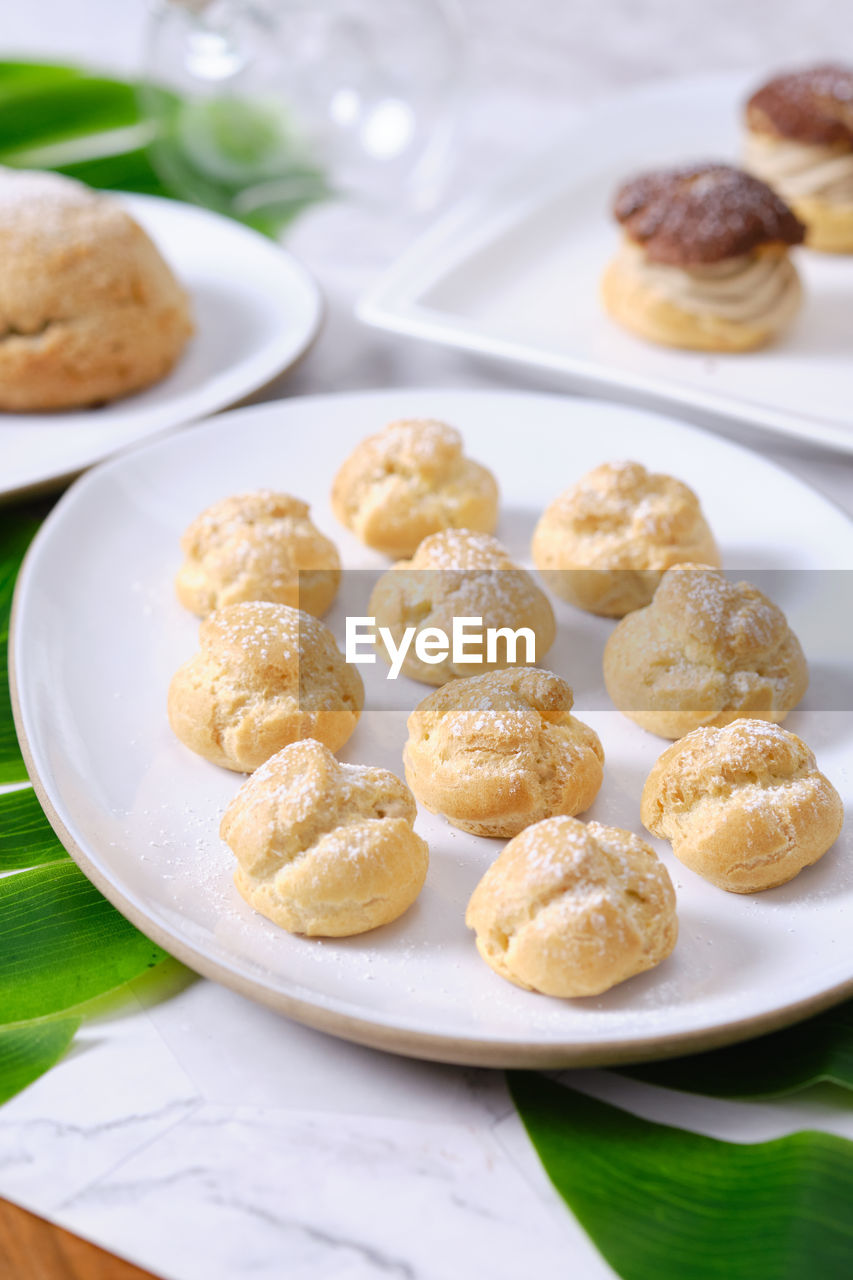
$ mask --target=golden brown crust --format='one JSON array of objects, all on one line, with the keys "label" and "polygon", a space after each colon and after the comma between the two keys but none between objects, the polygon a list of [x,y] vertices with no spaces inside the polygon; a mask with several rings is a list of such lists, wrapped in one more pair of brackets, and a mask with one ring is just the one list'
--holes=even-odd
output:
[{"label": "golden brown crust", "polygon": [[770,187],[745,171],[723,164],[706,164],[644,173],[627,182],[618,192],[614,204],[614,214],[632,240],[643,246],[649,261],[681,267],[715,263],[746,254],[766,244],[796,245],[803,240],[804,228],[788,207]]},{"label": "golden brown crust", "polygon": [[464,456],[461,435],[456,429],[441,422],[423,419],[393,422],[381,432],[362,441],[338,471],[333,484],[331,499],[335,516],[365,544],[390,556],[411,556],[425,536],[444,529],[467,529],[492,533],[498,521],[498,488],[491,471]]},{"label": "golden brown crust", "polygon": [[804,696],[809,680],[804,654],[782,611],[748,582],[731,583],[719,569],[685,564],[666,571],[650,606],[627,615],[616,627],[605,646],[603,667],[606,689],[619,710],[649,732],[676,739],[703,725],[722,726],[744,715],[780,722]]},{"label": "golden brown crust", "polygon": [[181,603],[201,618],[216,608],[244,601],[266,601],[300,608],[316,616],[323,616],[335,598],[340,580],[340,560],[334,544],[312,524],[308,505],[289,495],[266,490],[232,496],[210,506],[189,525],[180,542],[186,559],[176,578],[176,590]]},{"label": "golden brown crust", "polygon": [[655,764],[644,786],[641,804],[641,820],[652,833],[671,841],[674,854],[688,867],[728,892],[751,893],[785,883],[828,851],[841,831],[844,808],[836,790],[817,769],[814,755],[800,738],[776,725],[759,720],[739,719],[722,728],[698,728],[666,750]]},{"label": "golden brown crust", "polygon": [[217,765],[239,772],[251,772],[291,742],[311,736],[336,751],[353,733],[363,705],[363,684],[356,668],[345,661],[330,630],[312,615],[273,603],[245,602],[228,606],[206,616],[199,629],[199,651],[175,673],[169,689],[168,712],[172,730],[186,746]]},{"label": "golden brown crust", "polygon": [[569,817],[554,817],[530,826],[510,842],[480,881],[469,902],[465,921],[475,932],[479,954],[501,977],[523,988],[563,998],[594,996],[660,963],[673,950],[677,937],[676,900],[670,877],[654,851],[633,833],[592,822],[586,825]]},{"label": "golden brown crust", "polygon": [[783,300],[754,319],[746,320],[718,314],[711,308],[691,312],[656,291],[642,273],[627,268],[622,256],[615,257],[607,266],[601,282],[601,298],[605,309],[613,319],[635,335],[657,344],[680,349],[736,354],[756,350],[775,340],[787,327],[799,309],[802,298],[802,289],[796,269],[783,246],[773,245],[756,250],[756,255],[773,255],[779,259]]},{"label": "golden brown crust", "polygon": [[417,898],[428,870],[427,843],[412,830],[417,811],[414,799],[403,782],[385,769],[339,763],[323,744],[309,739],[287,746],[256,771],[235,796],[222,819],[220,833],[238,860],[235,885],[249,904],[284,929],[310,936],[348,936],[372,929],[398,918]]},{"label": "golden brown crust", "polygon": [[[398,646],[407,628],[415,626],[415,634],[402,665],[402,673],[424,683],[440,685],[451,679],[498,670],[510,665],[511,649],[501,640],[495,662],[487,662],[487,644],[466,641],[465,652],[482,660],[454,662],[452,650],[442,662],[428,663],[418,658],[414,644],[420,632],[437,627],[450,638],[454,617],[481,618],[484,635],[487,628],[530,629],[535,639],[535,660],[540,663],[554,643],[556,625],[551,604],[528,572],[517,566],[499,541],[486,533],[453,529],[431,535],[420,544],[411,560],[399,562],[378,579],[367,610],[379,626],[388,628]],[[516,646],[514,665],[526,662],[527,646],[523,637]]]},{"label": "golden brown crust", "polygon": [[132,393],[163,378],[179,358],[193,329],[188,298],[149,237],[116,201],[57,174],[0,171],[0,411],[40,411],[79,407],[105,402]]},{"label": "golden brown crust", "polygon": [[853,204],[838,204],[816,197],[802,197],[793,202],[797,215],[807,227],[806,244],[811,249],[828,253],[853,253]]},{"label": "golden brown crust", "polygon": [[778,75],[760,87],[749,99],[746,106],[746,118],[749,129],[815,145],[845,143],[853,149],[853,68],[828,63]]},{"label": "golden brown crust", "polygon": [[564,680],[550,672],[534,670],[508,670],[451,682],[425,697],[408,718],[409,737],[404,749],[405,776],[416,797],[432,811],[442,813],[451,823],[475,835],[507,838],[545,817],[582,812],[591,805],[602,783],[604,752],[594,730],[572,715],[573,692]]},{"label": "golden brown crust", "polygon": [[696,496],[688,486],[668,475],[650,472],[638,462],[602,463],[553,501],[546,509],[537,524],[532,543],[532,557],[551,591],[578,607],[603,616],[619,617],[650,602],[664,570],[684,560],[718,565],[719,553]]}]

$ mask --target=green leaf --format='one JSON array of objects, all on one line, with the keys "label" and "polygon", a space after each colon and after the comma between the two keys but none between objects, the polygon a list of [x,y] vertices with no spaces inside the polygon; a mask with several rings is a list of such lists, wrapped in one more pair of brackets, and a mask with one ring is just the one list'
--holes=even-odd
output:
[{"label": "green leaf", "polygon": [[80,1024],[80,1018],[70,1017],[33,1023],[13,1028],[0,1028],[0,1104],[4,1103],[26,1087],[58,1062],[67,1049]]},{"label": "green leaf", "polygon": [[[80,68],[50,64],[0,61],[0,162],[20,167],[53,169],[100,189],[123,190],[189,200],[205,205],[275,238],[303,208],[332,194],[322,173],[301,150],[281,106],[231,97],[199,104],[150,85],[92,74]],[[174,129],[177,121],[189,122],[191,137],[178,139]]]},{"label": "green leaf", "polygon": [[0,106],[13,101],[23,90],[33,92],[40,88],[53,88],[77,79],[80,74],[78,69],[60,64],[13,61],[0,61]]},{"label": "green leaf", "polygon": [[0,784],[27,781],[27,773],[17,740],[12,715],[7,666],[9,623],[14,585],[20,565],[27,548],[41,521],[31,507],[24,510],[8,508],[0,511]]},{"label": "green leaf", "polygon": [[800,1132],[769,1142],[746,1145],[728,1143],[648,1121],[531,1073],[511,1073],[509,1081],[513,1099],[549,1177],[606,1260],[623,1280],[796,1280],[813,1274],[823,1280],[849,1280],[853,1255],[853,1143],[826,1133]]},{"label": "green leaf", "polygon": [[151,195],[167,198],[174,198],[174,193],[164,185],[151,163],[149,147],[124,150],[114,154],[53,166],[59,172],[99,189],[112,189]]},{"label": "green leaf", "polygon": [[637,1079],[671,1089],[720,1097],[771,1096],[799,1090],[821,1082],[829,1082],[853,1091],[853,1002],[848,1002],[792,1027],[731,1047],[667,1061],[621,1068],[619,1072]]},{"label": "green leaf", "polygon": [[0,155],[5,163],[19,153],[70,139],[130,126],[139,123],[140,115],[136,86],[132,83],[88,74],[72,68],[49,68],[36,63],[31,76],[27,75],[24,64],[16,63],[13,75],[6,74],[7,64],[0,64]]},{"label": "green leaf", "polygon": [[147,939],[116,911],[71,861],[15,873],[0,880],[0,1023],[17,1022],[66,1010],[116,988],[161,962],[167,954]]},{"label": "green leaf", "polygon": [[68,855],[47,819],[32,787],[26,787],[0,795],[0,872],[29,868],[66,860]]}]

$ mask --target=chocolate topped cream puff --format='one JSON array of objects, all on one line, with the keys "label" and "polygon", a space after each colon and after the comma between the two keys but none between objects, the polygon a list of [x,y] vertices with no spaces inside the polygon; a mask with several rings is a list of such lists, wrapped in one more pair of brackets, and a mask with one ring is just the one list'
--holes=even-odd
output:
[{"label": "chocolate topped cream puff", "polygon": [[745,167],[772,186],[787,201],[805,226],[808,247],[829,252],[853,252],[853,68],[827,64],[777,76],[756,91],[746,105]]},{"label": "chocolate topped cream puff", "polygon": [[792,319],[802,299],[799,278],[787,251],[802,241],[805,229],[783,200],[765,183],[739,169],[716,163],[645,173],[626,183],[617,193],[613,212],[626,233],[621,247],[605,271],[601,288],[604,306],[614,319],[640,336],[665,345],[709,351],[736,352],[757,348],[774,338]]}]

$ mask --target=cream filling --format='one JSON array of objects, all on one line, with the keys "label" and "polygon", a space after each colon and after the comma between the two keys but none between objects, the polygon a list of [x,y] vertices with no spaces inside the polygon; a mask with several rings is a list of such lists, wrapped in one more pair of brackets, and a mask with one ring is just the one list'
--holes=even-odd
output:
[{"label": "cream filling", "polygon": [[620,253],[620,266],[647,289],[687,313],[772,329],[783,326],[795,311],[800,300],[800,286],[796,270],[785,250],[772,249],[729,258],[714,264],[683,268],[650,262],[642,246],[626,241]]},{"label": "cream filling", "polygon": [[846,143],[827,145],[806,144],[751,131],[746,134],[743,166],[770,185],[787,201],[792,202],[806,198],[817,198],[833,203],[853,205],[853,149]]}]

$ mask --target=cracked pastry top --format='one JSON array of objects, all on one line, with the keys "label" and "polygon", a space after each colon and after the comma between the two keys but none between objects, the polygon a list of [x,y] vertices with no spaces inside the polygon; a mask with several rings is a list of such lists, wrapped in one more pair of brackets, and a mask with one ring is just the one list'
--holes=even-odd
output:
[{"label": "cracked pastry top", "polygon": [[466,924],[475,931],[478,953],[497,974],[520,987],[556,997],[570,998],[598,995],[625,980],[657,965],[673,951],[678,935],[675,892],[666,868],[651,848],[634,833],[593,822],[585,824],[571,817],[552,817],[529,827],[509,842],[476,887],[467,908]]},{"label": "cracked pastry top", "polygon": [[603,668],[606,689],[617,708],[643,728],[662,737],[678,738],[703,725],[721,726],[744,715],[779,723],[803,698],[808,685],[807,664],[799,642],[780,609],[748,581],[732,582],[717,568],[686,564],[667,569],[650,605],[627,615],[617,625],[605,645]]},{"label": "cracked pastry top", "polygon": [[785,329],[798,308],[801,296],[800,282],[787,250],[803,240],[804,227],[783,200],[766,184],[743,170],[722,164],[712,163],[644,173],[627,182],[616,195],[613,211],[625,234],[620,248],[601,281],[604,305],[613,318],[640,335],[663,344],[703,350],[740,351],[760,346]]},{"label": "cracked pastry top", "polygon": [[431,811],[441,813],[454,825],[474,835],[509,838],[538,820],[558,814],[575,814],[589,808],[602,785],[604,752],[598,737],[590,727],[571,714],[574,696],[568,684],[554,673],[530,669],[501,671],[448,683],[422,700],[408,718],[408,739],[403,750],[406,779],[418,799]]},{"label": "cracked pastry top", "polygon": [[671,842],[674,854],[692,870],[719,887],[731,892],[750,893],[784,884],[823,856],[840,834],[843,820],[843,804],[833,785],[818,771],[813,753],[799,737],[777,725],[754,719],[739,719],[722,728],[702,727],[692,732],[665,751],[650,772],[642,793],[641,819],[649,831]]},{"label": "cracked pastry top", "polygon": [[551,592],[582,609],[602,616],[619,617],[650,602],[664,570],[682,561],[719,564],[719,552],[696,495],[686,484],[669,475],[649,471],[638,462],[605,462],[588,473],[549,504],[536,526],[532,544],[533,559]]},{"label": "cracked pastry top", "polygon": [[498,489],[494,476],[487,468],[465,456],[461,434],[454,428],[435,420],[413,419],[393,422],[382,431],[362,441],[340,468],[333,483],[331,499],[334,515],[366,545],[391,556],[410,556],[425,537],[441,530],[463,528],[491,533],[496,526],[498,515]]},{"label": "cracked pastry top", "polygon": [[[516,564],[499,540],[485,533],[454,529],[439,532],[424,539],[410,560],[401,561],[380,577],[371,595],[368,611],[379,627],[387,627],[398,647],[409,627],[416,629],[401,667],[402,673],[421,682],[438,685],[453,679],[543,659],[555,640],[556,628],[552,605],[529,573]],[[415,645],[421,634],[436,631],[451,637],[454,618],[481,619],[482,637],[465,640],[464,653],[457,661],[452,650],[434,662],[418,656]],[[494,635],[490,657],[488,629],[530,633],[514,640]]]},{"label": "cracked pastry top", "polygon": [[308,504],[292,496],[265,489],[229,497],[210,506],[189,525],[180,541],[185,558],[176,580],[177,595],[183,605],[201,618],[216,608],[251,600],[285,604],[320,617],[328,610],[338,590],[341,573],[337,548],[311,521]]},{"label": "cracked pastry top", "polygon": [[175,673],[168,692],[168,715],[173,732],[189,748],[215,764],[239,772],[252,772],[286,745],[303,738],[315,738],[334,751],[344,744],[354,731],[363,705],[363,685],[356,667],[346,662],[331,631],[314,616],[280,604],[243,601],[212,612],[200,623],[198,652]]},{"label": "cracked pastry top", "polygon": [[853,252],[853,67],[829,63],[779,74],[760,87],[749,99],[745,108],[744,166],[774,187],[805,224],[808,246],[830,252]]},{"label": "cracked pastry top", "polygon": [[235,883],[242,896],[256,910],[286,930],[310,936],[340,937],[361,933],[396,919],[413,903],[423,886],[428,866],[428,845],[413,829],[417,806],[407,786],[389,771],[377,767],[340,763],[320,742],[309,739],[289,745],[268,760],[239,790],[222,818],[220,833],[238,860]]},{"label": "cracked pastry top", "polygon": [[45,411],[99,404],[135,392],[162,379],[178,360],[193,330],[189,299],[153,242],[117,200],[60,175],[0,169],[0,411]]}]

